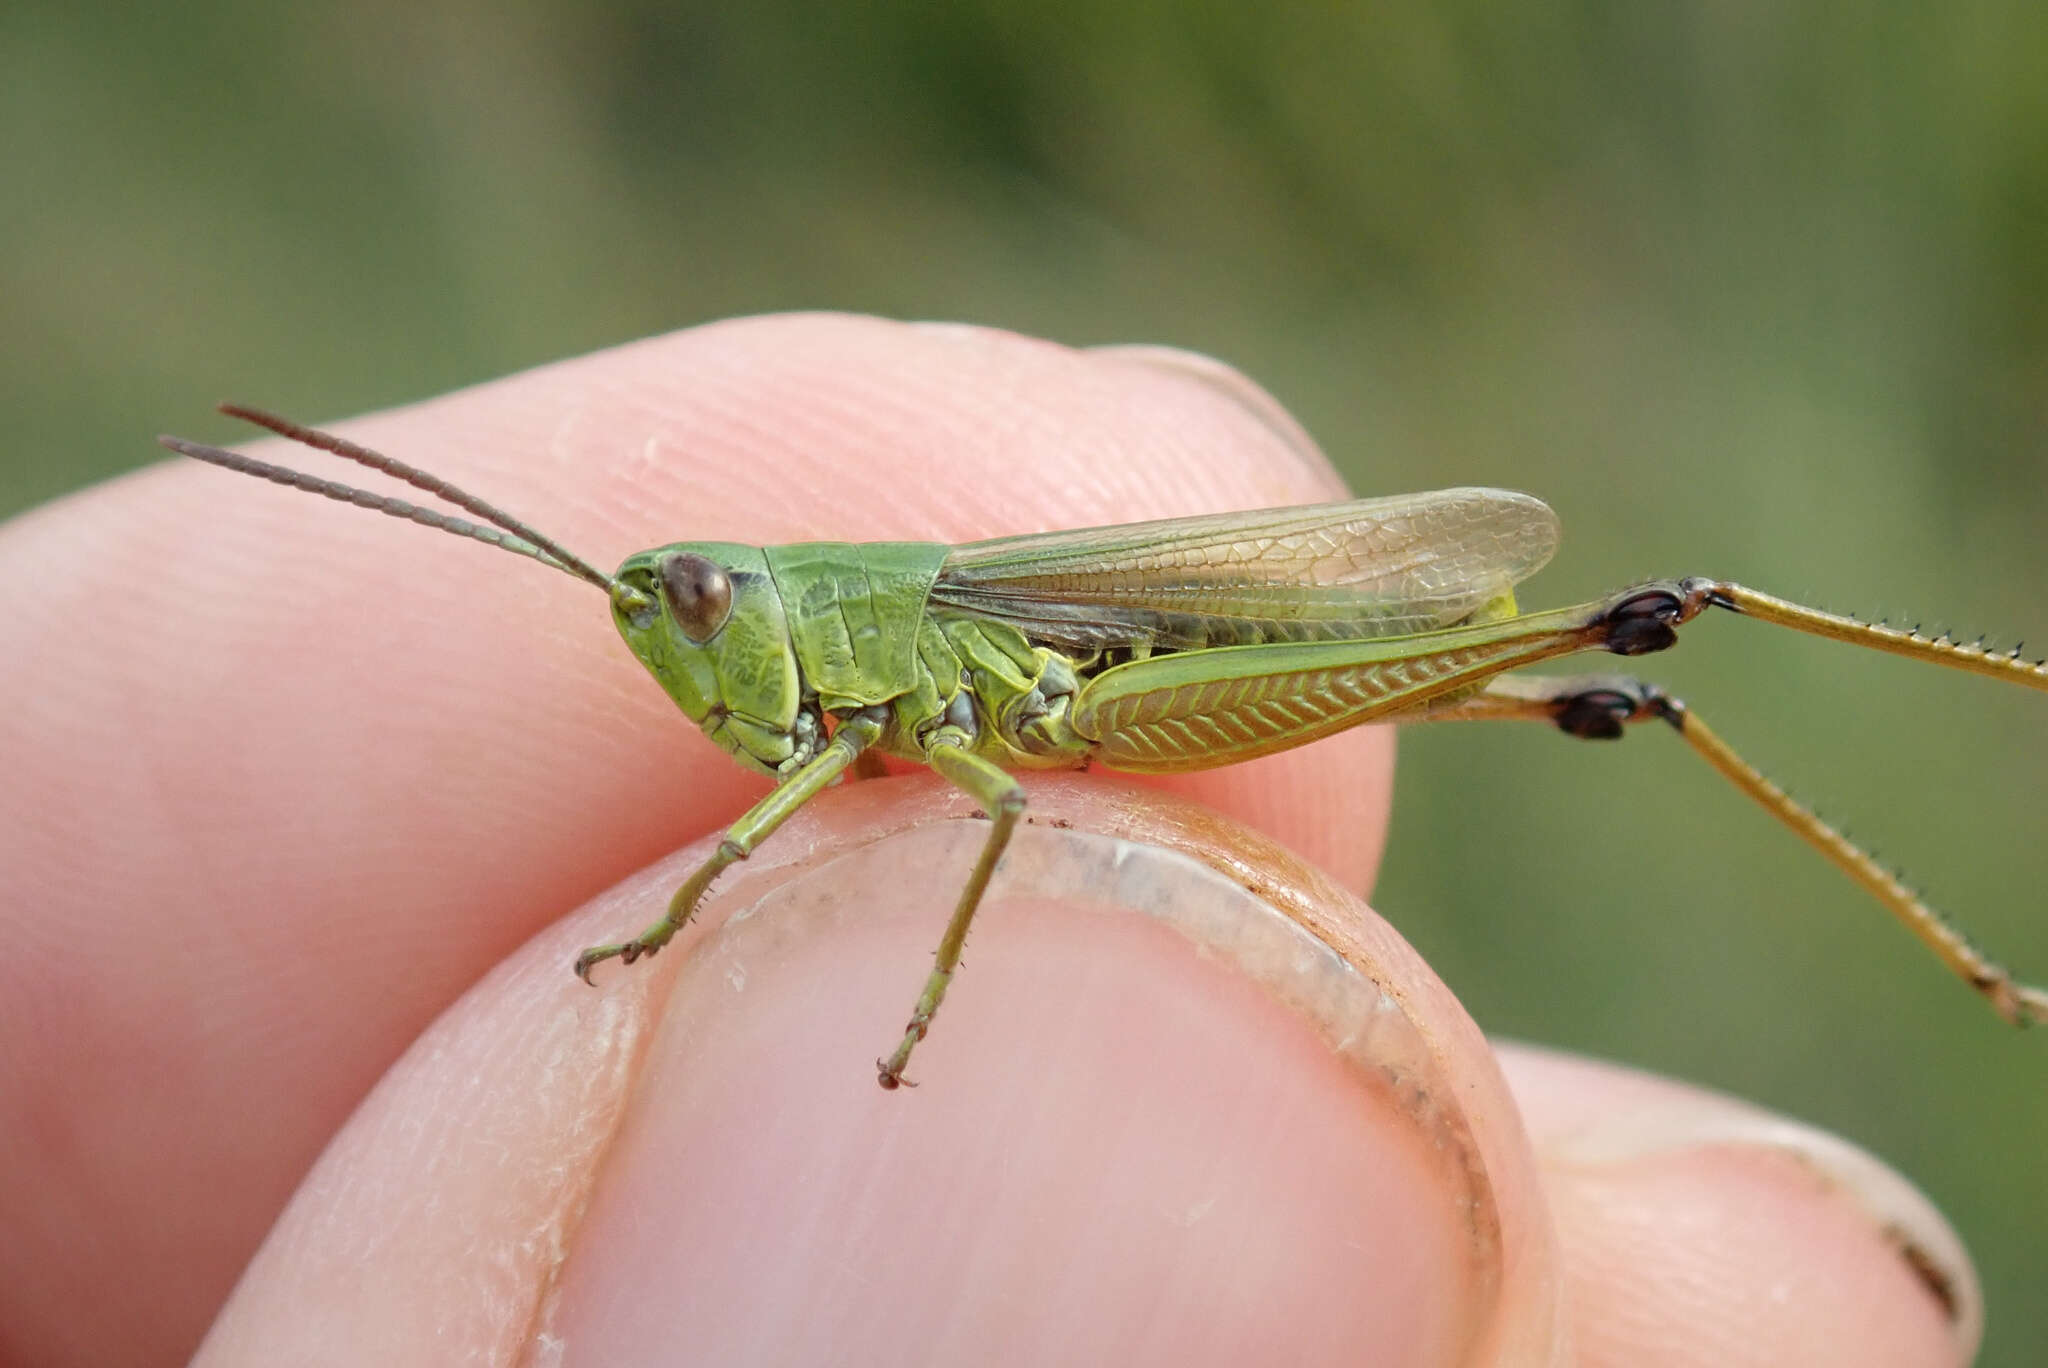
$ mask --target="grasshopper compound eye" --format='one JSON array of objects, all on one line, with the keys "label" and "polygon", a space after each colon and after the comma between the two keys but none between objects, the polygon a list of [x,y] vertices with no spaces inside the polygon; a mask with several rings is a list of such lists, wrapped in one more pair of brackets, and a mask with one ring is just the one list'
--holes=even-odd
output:
[{"label": "grasshopper compound eye", "polygon": [[676,553],[663,558],[660,563],[662,592],[677,625],[690,641],[701,644],[709,640],[724,624],[731,613],[732,591],[729,577],[724,569],[708,558],[690,553]]}]

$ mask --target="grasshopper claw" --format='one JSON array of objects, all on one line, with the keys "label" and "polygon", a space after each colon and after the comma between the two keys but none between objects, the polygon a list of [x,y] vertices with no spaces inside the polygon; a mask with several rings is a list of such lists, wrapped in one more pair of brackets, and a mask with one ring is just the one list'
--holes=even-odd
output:
[{"label": "grasshopper claw", "polygon": [[2008,977],[1992,995],[1994,1009],[2010,1024],[2020,1027],[2048,1025],[2048,991],[2027,985],[2014,983]]},{"label": "grasshopper claw", "polygon": [[617,958],[622,964],[629,965],[644,957],[652,957],[668,940],[673,932],[664,921],[651,927],[639,937],[623,943],[593,947],[585,950],[576,958],[574,972],[587,983],[593,983],[589,973],[595,965],[608,959]]},{"label": "grasshopper claw", "polygon": [[629,964],[639,957],[642,948],[638,941],[621,944],[592,947],[583,951],[577,958],[574,965],[574,973],[588,985],[595,986],[590,974],[595,965],[616,956]]}]

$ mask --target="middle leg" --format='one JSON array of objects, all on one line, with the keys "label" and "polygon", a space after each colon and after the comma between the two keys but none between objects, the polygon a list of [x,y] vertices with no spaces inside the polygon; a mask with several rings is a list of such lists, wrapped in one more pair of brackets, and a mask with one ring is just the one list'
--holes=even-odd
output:
[{"label": "middle leg", "polygon": [[960,961],[967,932],[992,875],[1026,806],[1025,792],[1015,778],[995,764],[964,748],[964,738],[954,739],[943,729],[929,746],[928,762],[938,773],[978,801],[991,820],[991,831],[962,891],[937,951],[935,965],[915,1006],[900,1043],[887,1059],[878,1060],[878,1081],[884,1089],[894,1089],[908,1082],[902,1076],[914,1047],[925,1037]]}]

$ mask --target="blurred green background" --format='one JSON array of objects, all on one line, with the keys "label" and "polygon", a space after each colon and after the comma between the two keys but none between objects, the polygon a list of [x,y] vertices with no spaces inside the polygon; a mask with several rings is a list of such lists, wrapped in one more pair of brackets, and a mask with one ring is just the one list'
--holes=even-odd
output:
[{"label": "blurred green background", "polygon": [[[2036,4],[1266,6],[1043,3],[669,5],[622,3],[81,6],[14,0],[0,16],[0,514],[155,458],[150,433],[230,436],[203,408],[228,392],[317,420],[400,403],[555,358],[729,314],[818,307],[987,322],[1076,343],[1148,339],[1206,350],[1239,364],[1291,406],[1364,493],[1483,482],[1540,492],[1564,515],[1566,548],[1524,601],[1548,607],[1656,574],[1720,574],[1836,608],[2048,639],[2048,29]],[[1852,1135],[1920,1181],[1979,1255],[1990,1302],[1988,1365],[2040,1364],[2048,1336],[2048,1041],[2007,1031],[1856,890],[1655,730],[1600,748],[1532,729],[1445,728],[1406,735],[1392,854],[1376,897],[1488,1027],[1707,1081]],[[1773,774],[1875,843],[2011,964],[2048,977],[2042,809],[2048,794],[2048,710],[2038,696],[1729,620],[1704,622],[1649,667]]]}]

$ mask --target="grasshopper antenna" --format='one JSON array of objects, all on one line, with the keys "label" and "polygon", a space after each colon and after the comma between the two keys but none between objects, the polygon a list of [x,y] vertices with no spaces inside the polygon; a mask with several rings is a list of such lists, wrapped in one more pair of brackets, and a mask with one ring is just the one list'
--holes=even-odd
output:
[{"label": "grasshopper antenna", "polygon": [[629,609],[643,601],[644,595],[601,571],[534,528],[447,481],[341,437],[247,406],[226,402],[219,406],[220,413],[245,420],[305,446],[335,454],[424,490],[486,521],[486,527],[405,501],[293,470],[220,448],[162,434],[157,441],[167,449],[201,461],[479,541],[535,560],[603,588],[614,601]]}]

